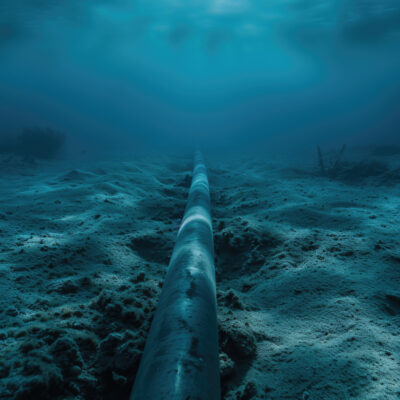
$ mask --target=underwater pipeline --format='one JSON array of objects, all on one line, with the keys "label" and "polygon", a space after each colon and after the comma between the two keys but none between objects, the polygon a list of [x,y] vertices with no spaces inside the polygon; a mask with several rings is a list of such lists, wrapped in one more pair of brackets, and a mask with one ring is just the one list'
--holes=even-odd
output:
[{"label": "underwater pipeline", "polygon": [[210,198],[207,172],[201,153],[196,151],[192,182],[185,211],[177,237],[157,309],[151,327],[131,395],[130,400],[220,400],[220,385],[218,351],[217,317],[213,235],[210,211]]}]

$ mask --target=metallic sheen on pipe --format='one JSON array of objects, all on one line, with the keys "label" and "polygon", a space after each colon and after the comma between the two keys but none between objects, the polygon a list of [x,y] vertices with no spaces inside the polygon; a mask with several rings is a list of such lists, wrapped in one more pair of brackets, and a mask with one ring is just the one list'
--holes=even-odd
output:
[{"label": "metallic sheen on pipe", "polygon": [[216,299],[216,290],[212,225],[210,213],[210,202],[209,187],[206,168],[201,153],[196,151],[194,171],[185,213],[181,224],[156,312],[154,317],[131,395],[130,400],[220,400],[220,395]]}]

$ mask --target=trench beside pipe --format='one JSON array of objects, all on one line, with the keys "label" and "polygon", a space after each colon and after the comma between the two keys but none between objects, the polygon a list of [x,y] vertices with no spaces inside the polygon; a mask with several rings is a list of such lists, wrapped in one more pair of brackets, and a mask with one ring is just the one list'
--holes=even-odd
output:
[{"label": "trench beside pipe", "polygon": [[206,168],[201,154],[196,152],[192,182],[184,216],[180,227],[157,309],[154,317],[131,395],[130,400],[220,400],[220,385],[218,351],[217,318],[213,236],[210,212],[210,202],[209,187]]}]

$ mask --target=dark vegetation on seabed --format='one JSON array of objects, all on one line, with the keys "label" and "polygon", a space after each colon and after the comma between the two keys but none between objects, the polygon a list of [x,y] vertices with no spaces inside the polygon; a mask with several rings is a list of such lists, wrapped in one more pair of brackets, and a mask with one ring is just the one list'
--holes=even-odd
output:
[{"label": "dark vegetation on seabed", "polygon": [[360,159],[346,160],[346,152],[350,152],[344,144],[339,151],[332,150],[323,154],[321,146],[317,145],[318,173],[322,176],[331,179],[355,184],[362,183],[365,179],[372,178],[377,178],[376,183],[389,184],[394,184],[400,182],[400,165],[394,164],[390,165],[385,158],[395,157],[400,155],[400,147],[393,145],[383,145],[373,146],[370,150],[368,154]]},{"label": "dark vegetation on seabed", "polygon": [[14,154],[23,157],[27,160],[40,159],[49,160],[57,158],[60,154],[66,141],[66,136],[62,133],[49,128],[30,127],[24,129],[20,134],[12,136],[8,136],[0,141],[0,153]]}]

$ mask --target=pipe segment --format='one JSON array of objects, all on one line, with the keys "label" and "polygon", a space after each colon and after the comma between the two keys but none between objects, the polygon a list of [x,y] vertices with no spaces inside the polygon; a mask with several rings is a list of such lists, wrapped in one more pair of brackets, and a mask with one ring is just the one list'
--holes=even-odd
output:
[{"label": "pipe segment", "polygon": [[206,167],[200,152],[196,152],[191,186],[183,219],[179,230],[160,298],[153,320],[139,368],[129,400],[220,400],[220,384],[218,350],[217,316],[213,234],[210,212],[210,201],[209,186]]}]

